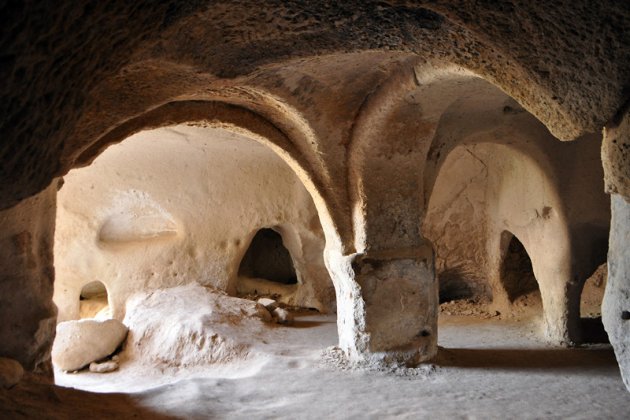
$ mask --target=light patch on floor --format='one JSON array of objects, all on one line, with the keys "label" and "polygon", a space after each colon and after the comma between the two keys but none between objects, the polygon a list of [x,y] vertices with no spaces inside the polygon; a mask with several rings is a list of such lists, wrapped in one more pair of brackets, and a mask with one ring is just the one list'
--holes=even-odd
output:
[{"label": "light patch on floor", "polygon": [[[140,412],[183,418],[548,418],[625,418],[630,408],[630,397],[625,390],[611,348],[602,345],[571,349],[552,347],[541,341],[537,319],[510,321],[480,317],[442,314],[440,318],[440,353],[438,363],[420,370],[393,370],[375,371],[340,369],[325,356],[337,340],[335,317],[330,315],[300,316],[293,327],[270,327],[256,349],[258,355],[232,372],[229,365],[199,368],[194,371],[153,371],[141,366],[121,366],[120,371],[103,375],[84,373],[74,375],[55,373],[58,384],[96,392],[137,392],[123,396],[107,395],[109,408],[119,400],[128,404],[130,399]],[[88,405],[92,394],[88,393],[81,400]]]}]

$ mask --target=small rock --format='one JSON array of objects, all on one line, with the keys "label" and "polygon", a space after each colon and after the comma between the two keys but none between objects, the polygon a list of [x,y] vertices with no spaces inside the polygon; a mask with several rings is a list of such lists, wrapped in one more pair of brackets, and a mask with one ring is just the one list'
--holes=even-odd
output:
[{"label": "small rock", "polygon": [[24,372],[23,368],[19,362],[13,359],[8,358],[0,357],[0,387],[7,388],[11,388],[19,382],[23,376]]},{"label": "small rock", "polygon": [[99,363],[94,362],[90,363],[89,368],[90,372],[99,373],[106,373],[114,371],[119,368],[119,362],[113,360],[107,362]]},{"label": "small rock", "polygon": [[241,308],[240,309],[241,314],[245,317],[250,318],[254,317],[262,319],[265,322],[270,322],[273,320],[272,316],[270,312],[267,308],[260,304],[256,302],[249,302],[252,304]]},{"label": "small rock", "polygon": [[276,309],[278,305],[276,301],[272,299],[268,298],[261,298],[256,302],[262,305],[268,310],[272,312]]},{"label": "small rock", "polygon": [[280,308],[278,307],[273,310],[273,315],[276,320],[277,323],[283,324],[287,324],[292,323],[294,319],[292,314],[288,311],[286,309]]}]

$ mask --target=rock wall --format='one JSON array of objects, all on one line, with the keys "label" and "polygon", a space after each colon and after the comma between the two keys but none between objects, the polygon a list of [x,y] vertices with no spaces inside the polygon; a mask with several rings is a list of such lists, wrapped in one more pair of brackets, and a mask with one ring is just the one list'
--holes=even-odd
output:
[{"label": "rock wall", "polygon": [[[488,145],[484,146],[461,146],[452,151],[442,167],[428,205],[428,211],[423,226],[423,231],[433,244],[436,255],[436,270],[440,286],[440,301],[474,297],[485,297],[492,298],[492,290],[488,281],[486,241],[487,229],[487,192],[490,173],[488,165],[493,163],[497,159],[487,159]],[[479,148],[484,153],[480,157]]]},{"label": "rock wall", "polygon": [[50,354],[55,332],[57,310],[52,301],[54,276],[52,244],[54,240],[55,212],[57,183],[54,183],[44,191],[7,210],[0,212],[0,320],[0,356],[18,360],[26,369],[53,375]]},{"label": "rock wall", "polygon": [[613,214],[611,230],[608,269],[608,279],[602,309],[602,316],[605,327],[616,354],[624,382],[630,391],[630,250],[628,246],[630,242],[630,203],[623,197],[614,194],[612,201]]},{"label": "rock wall", "polygon": [[606,190],[612,194],[612,216],[608,255],[608,276],[602,308],[602,318],[604,325],[615,351],[625,385],[630,391],[630,208],[630,194],[628,174],[628,168],[630,164],[630,156],[628,152],[630,141],[630,111],[626,109],[604,130],[604,141],[602,147],[602,158],[605,174]]},{"label": "rock wall", "polygon": [[[592,138],[584,138],[568,144],[560,144],[534,119],[519,108],[511,108],[510,113],[520,114],[505,125],[495,123],[495,129],[486,128],[481,131],[467,131],[456,125],[461,132],[460,145],[449,150],[446,144],[441,148],[449,153],[441,165],[433,188],[423,229],[435,246],[437,271],[443,299],[462,297],[491,297],[495,308],[501,312],[510,311],[511,300],[504,282],[503,264],[511,237],[515,235],[523,244],[532,261],[534,272],[540,286],[545,314],[545,329],[550,340],[564,342],[580,342],[579,311],[580,293],[584,282],[606,258],[605,254],[609,217],[608,200],[602,189],[602,172],[598,158],[597,142]],[[580,156],[582,164],[579,168],[566,163],[567,156]],[[486,113],[495,112],[492,107]],[[468,112],[460,108],[459,113]]]},{"label": "rock wall", "polygon": [[[339,267],[338,290],[351,291],[356,318],[342,335],[357,348],[363,333],[362,292],[346,261],[376,252],[371,258],[411,270],[399,278],[420,278],[427,290],[413,305],[427,305],[422,316],[435,317],[432,257],[424,254],[427,243],[416,227],[424,205],[412,194],[421,177],[422,160],[416,166],[400,159],[407,155],[423,158],[440,121],[477,122],[484,115],[441,114],[460,82],[443,91],[434,81],[442,76],[441,69],[454,66],[479,76],[499,88],[532,113],[557,137],[569,141],[616,121],[627,107],[627,87],[630,76],[629,2],[580,0],[547,4],[519,1],[430,0],[419,4],[404,1],[290,2],[275,0],[218,2],[139,1],[106,4],[66,2],[0,2],[0,74],[4,82],[0,87],[0,171],[0,208],[8,209],[44,190],[59,176],[94,159],[105,148],[144,128],[207,120],[239,127],[257,127],[257,134],[268,141],[304,182],[318,210],[334,265]],[[568,225],[570,279],[559,305],[570,309],[582,277],[591,264],[593,247],[573,248],[600,234],[602,224],[592,221],[589,197],[581,196],[578,175],[573,183],[563,183],[562,191],[577,197],[565,211],[573,222]],[[101,233],[106,242],[129,248],[128,239],[146,235],[163,245],[180,240],[181,227],[151,204],[142,230],[120,230],[129,220],[116,217]],[[620,142],[604,161],[612,190],[627,198],[627,154]],[[581,154],[553,154],[576,175],[583,174]],[[391,341],[392,345],[414,337],[403,334]],[[131,194],[118,201],[137,202],[139,197]],[[494,244],[492,254],[500,257],[500,245]],[[516,115],[507,104],[504,115]],[[49,306],[46,296],[36,305]],[[390,202],[389,197],[412,197]],[[411,326],[415,308],[408,311]],[[429,344],[428,357],[437,350]]]},{"label": "rock wall", "polygon": [[135,292],[175,286],[195,282],[235,294],[238,284],[238,267],[256,232],[262,228],[277,228],[294,260],[299,283],[284,290],[282,299],[287,303],[326,310],[334,308],[334,293],[323,263],[323,234],[312,200],[297,177],[272,151],[250,139],[219,129],[184,126],[142,132],[107,150],[91,166],[73,171],[65,177],[65,183],[59,194],[59,207],[55,240],[55,256],[57,275],[54,300],[59,308],[59,321],[79,318],[79,297],[82,287],[93,281],[102,281],[106,286],[112,315],[119,320],[124,318],[125,302]]}]

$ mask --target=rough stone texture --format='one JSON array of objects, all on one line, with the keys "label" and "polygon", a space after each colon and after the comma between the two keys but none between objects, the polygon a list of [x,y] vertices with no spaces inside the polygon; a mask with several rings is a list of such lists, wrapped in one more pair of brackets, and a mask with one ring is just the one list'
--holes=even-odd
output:
[{"label": "rough stone texture", "polygon": [[24,370],[22,366],[18,361],[8,358],[0,357],[0,387],[5,388],[10,388],[16,385],[22,378],[24,374]]},{"label": "rough stone texture", "polygon": [[612,198],[612,217],[608,261],[608,278],[602,308],[602,319],[610,340],[615,352],[626,387],[630,390],[630,222],[630,204],[621,196],[614,194]]},{"label": "rough stone texture", "polygon": [[86,319],[85,320],[60,322],[57,326],[57,334],[52,351],[52,361],[59,368],[65,371],[73,371],[81,369],[92,362],[97,361],[113,353],[127,337],[128,328],[121,322],[113,319],[101,321]]},{"label": "rough stone texture", "polygon": [[[332,284],[325,270],[323,259],[324,237],[313,202],[302,184],[288,166],[270,150],[251,139],[227,131],[200,127],[176,126],[139,134],[106,151],[89,167],[76,170],[67,175],[59,196],[55,253],[57,275],[54,300],[59,308],[59,321],[77,319],[79,315],[79,296],[83,287],[95,279],[102,281],[107,289],[109,307],[114,318],[123,320],[126,301],[133,293],[196,282],[234,294],[245,283],[263,295],[266,282],[262,280],[237,278],[239,266],[255,234],[261,228],[275,228],[291,255],[298,276],[296,285],[274,285],[281,301],[292,305],[316,308],[324,312],[334,310]],[[145,149],[149,141],[152,149]]]},{"label": "rough stone texture", "polygon": [[[185,122],[201,122],[253,133],[290,165],[311,195],[323,226],[331,262],[338,300],[350,306],[339,311],[358,328],[356,336],[348,329],[340,339],[350,348],[370,350],[362,344],[366,311],[350,260],[354,258],[377,258],[369,253],[389,253],[391,261],[404,261],[404,251],[425,246],[425,236],[417,227],[423,220],[428,194],[422,158],[415,166],[403,156],[423,157],[429,148],[436,120],[456,120],[457,112],[441,117],[443,110],[460,100],[445,90],[442,97],[424,93],[445,86],[435,82],[447,74],[472,72],[503,90],[540,120],[557,137],[568,140],[599,129],[624,111],[630,74],[630,3],[617,0],[541,3],[517,0],[500,1],[430,0],[425,2],[393,1],[302,2],[274,0],[213,2],[144,1],[78,5],[72,2],[0,2],[0,114],[0,207],[7,209],[43,190],[55,177],[93,160],[108,144],[119,142],[137,131]],[[574,310],[583,268],[577,255],[586,255],[588,249],[561,249],[563,261],[553,292],[543,294],[549,305]],[[610,190],[622,193],[627,183],[627,162],[619,150],[607,158]],[[40,275],[14,267],[11,254],[0,269],[28,277],[24,287],[38,291]],[[36,328],[19,326],[25,334],[4,345],[41,353],[31,341]],[[567,225],[560,238],[574,244],[589,236],[590,226]],[[45,292],[30,308],[45,306],[48,320],[50,300]],[[550,324],[563,334],[570,319],[563,316]],[[557,260],[547,258],[541,270],[552,273]],[[427,281],[425,294],[432,297],[438,286]],[[419,301],[409,313],[431,311]],[[50,325],[40,340],[49,343],[53,334]],[[12,226],[2,230],[2,238],[12,238]],[[498,231],[492,253],[499,260]],[[460,81],[452,80],[450,92],[457,91]],[[389,344],[409,338],[406,331]],[[547,232],[540,228],[536,240],[543,240]],[[147,233],[169,236],[169,229]],[[11,311],[1,318],[17,322]],[[52,231],[52,219],[40,229]],[[540,216],[551,215],[542,204]],[[424,273],[420,283],[435,276]],[[565,162],[580,162],[575,155]]]},{"label": "rough stone texture", "polygon": [[[488,45],[500,54],[504,55],[511,65],[501,70],[491,67],[500,86],[535,115],[559,138],[574,138],[585,132],[596,132],[613,117],[627,99],[626,89],[630,68],[630,36],[625,28],[630,17],[630,8],[626,2],[608,1],[594,3],[587,0],[565,3],[557,2],[546,4],[520,0],[501,2],[489,0],[473,2],[462,0],[429,0],[427,7],[444,14],[446,18],[463,26],[478,37],[480,43]],[[532,95],[540,95],[538,104],[529,100]],[[550,93],[548,97],[533,86],[538,86]],[[528,80],[524,87],[521,80]]]},{"label": "rough stone texture", "polygon": [[[343,257],[330,252],[326,253],[326,262],[337,289],[339,346],[351,362],[363,365],[376,366],[395,364],[407,364],[412,365],[431,359],[437,352],[437,316],[438,302],[437,285],[432,265],[433,258],[431,250],[426,247],[418,249],[399,250],[389,255],[385,252],[364,256]],[[355,283],[346,281],[349,276]]]},{"label": "rough stone texture", "polygon": [[[7,181],[15,180],[23,183],[1,182],[6,190],[2,197],[7,204],[42,188],[54,174],[67,171],[79,149],[118,123],[177,97],[199,95],[201,80],[231,84],[261,69],[293,58],[374,50],[421,55],[470,68],[505,89],[564,137],[574,137],[581,132],[596,130],[613,116],[624,100],[623,85],[628,78],[627,5],[610,0],[596,5],[584,0],[572,3],[570,8],[559,5],[542,8],[525,2],[513,1],[496,5],[489,1],[475,6],[465,1],[431,1],[421,6],[404,2],[385,4],[377,2],[305,3],[268,0],[252,8],[248,2],[233,1],[209,7],[205,1],[188,2],[185,6],[172,2],[119,4],[112,8],[6,4],[3,9],[4,92],[7,119],[2,127],[2,137],[26,139],[29,127],[37,127],[34,138],[46,138],[50,147],[34,144],[31,149],[24,143],[5,168]],[[294,92],[308,101],[308,93],[315,80],[313,76],[295,80]],[[29,183],[24,183],[33,172],[33,162],[46,160],[52,163]],[[54,105],[65,118],[56,118],[46,111]],[[527,47],[533,38],[539,41],[535,50]],[[41,50],[49,51],[49,60],[41,58]],[[29,80],[27,96],[23,91],[24,80]],[[82,59],[76,52],[81,51],[89,60]],[[150,85],[142,81],[151,79],[157,82]],[[83,128],[73,129],[80,120]],[[136,101],[123,100],[136,95]],[[117,85],[127,93],[115,91]]]},{"label": "rough stone texture", "polygon": [[0,320],[0,356],[12,358],[20,362],[26,370],[52,373],[50,362],[50,350],[53,343],[57,311],[52,301],[54,276],[53,259],[54,221],[55,215],[56,185],[52,185],[48,189],[10,209],[0,212]]},{"label": "rough stone texture", "polygon": [[244,361],[252,355],[252,344],[261,339],[257,334],[266,327],[264,314],[268,312],[263,306],[251,301],[230,297],[211,289],[193,283],[168,289],[136,294],[129,300],[124,323],[130,327],[129,337],[124,350],[121,354],[121,361],[130,360],[159,368],[174,367],[183,368],[205,365]]},{"label": "rough stone texture", "polygon": [[474,143],[466,142],[453,150],[443,165],[429,204],[429,212],[424,223],[426,234],[436,246],[438,273],[441,279],[451,283],[444,286],[444,294],[468,293],[468,297],[492,297],[495,310],[509,311],[510,304],[503,280],[502,266],[511,237],[515,235],[522,241],[531,259],[542,294],[548,336],[555,341],[580,342],[578,302],[582,283],[605,258],[605,239],[607,235],[609,214],[607,199],[598,183],[583,179],[570,167],[561,163],[569,155],[580,155],[592,174],[598,172],[597,152],[586,139],[569,144],[539,143],[537,147],[530,146],[545,138],[527,133],[527,126],[523,124],[517,132],[500,138],[510,139],[510,145],[484,141],[487,137],[478,138]]},{"label": "rough stone texture", "polygon": [[626,387],[630,390],[630,235],[630,181],[628,169],[630,165],[630,111],[626,108],[623,113],[619,113],[618,120],[611,122],[604,131],[604,141],[602,145],[602,159],[605,175],[605,182],[607,191],[612,192],[611,209],[612,216],[608,255],[608,275],[602,308],[602,321],[615,352]]},{"label": "rough stone texture", "polygon": [[618,120],[611,121],[604,129],[604,140],[602,144],[602,160],[604,168],[604,175],[605,188],[608,193],[618,194],[626,197],[630,197],[630,165],[627,163],[630,162],[630,106],[627,106],[623,114],[618,115]]}]

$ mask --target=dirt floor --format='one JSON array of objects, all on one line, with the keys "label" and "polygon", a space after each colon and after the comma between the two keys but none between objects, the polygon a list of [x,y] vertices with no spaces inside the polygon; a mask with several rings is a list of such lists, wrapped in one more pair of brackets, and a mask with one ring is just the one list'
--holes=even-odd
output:
[{"label": "dirt floor", "polygon": [[336,325],[334,316],[300,314],[294,326],[276,326],[268,330],[255,355],[244,361],[213,367],[162,371],[133,364],[122,364],[119,371],[107,374],[56,372],[57,386],[24,381],[11,390],[0,391],[0,418],[7,418],[209,418],[415,418],[574,418],[579,419],[626,418],[630,410],[630,394],[625,390],[611,348],[604,344],[571,349],[552,347],[541,341],[537,316],[514,319],[505,319],[464,302],[443,305],[440,317],[440,354],[437,362],[413,369],[357,370],[348,368],[335,349]]}]

